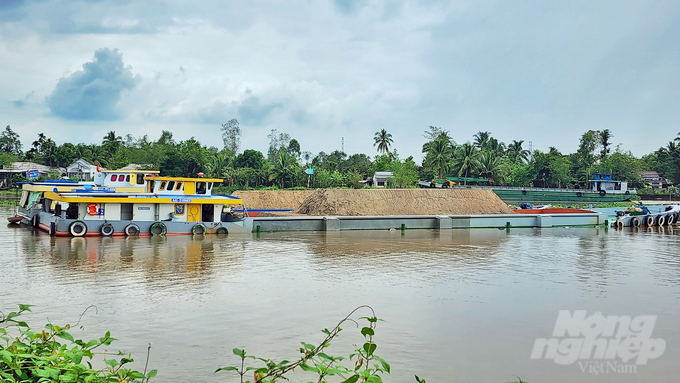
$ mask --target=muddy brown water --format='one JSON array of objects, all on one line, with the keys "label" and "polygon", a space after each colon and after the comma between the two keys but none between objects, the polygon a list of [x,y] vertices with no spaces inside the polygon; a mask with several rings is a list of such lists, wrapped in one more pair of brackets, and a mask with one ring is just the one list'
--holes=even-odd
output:
[{"label": "muddy brown water", "polygon": [[[135,367],[142,370],[148,343],[152,344],[149,366],[159,370],[157,382],[235,382],[237,375],[213,373],[216,368],[237,362],[231,354],[232,347],[241,347],[258,356],[294,360],[301,342],[321,341],[321,329],[333,326],[354,307],[368,303],[384,321],[377,327],[377,353],[393,365],[386,382],[413,382],[414,373],[432,382],[509,382],[517,375],[530,382],[675,382],[680,374],[680,270],[678,229],[619,231],[589,228],[428,231],[375,231],[327,233],[267,233],[229,237],[109,238],[54,238],[26,227],[0,225],[0,309],[6,313],[20,303],[32,304],[34,313],[26,316],[30,323],[75,323],[84,309],[95,304],[99,311],[89,310],[82,319],[84,329],[71,331],[78,338],[98,337],[108,330],[118,339],[108,351],[124,350],[133,354]],[[665,340],[666,352],[630,373],[599,372],[577,364],[561,365],[551,360],[530,360],[536,338],[551,338],[559,310],[580,310],[607,315],[657,315],[652,337]],[[351,343],[362,341],[348,324],[341,339],[333,344],[341,355]],[[0,219],[5,222],[12,209],[0,208]]]}]

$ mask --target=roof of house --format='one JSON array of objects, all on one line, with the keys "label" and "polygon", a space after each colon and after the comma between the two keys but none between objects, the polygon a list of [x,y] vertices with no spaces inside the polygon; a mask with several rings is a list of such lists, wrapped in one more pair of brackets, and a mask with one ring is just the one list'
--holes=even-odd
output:
[{"label": "roof of house", "polygon": [[13,170],[22,171],[35,170],[48,172],[51,168],[48,166],[31,162],[13,162],[8,166],[4,169],[9,169]]}]

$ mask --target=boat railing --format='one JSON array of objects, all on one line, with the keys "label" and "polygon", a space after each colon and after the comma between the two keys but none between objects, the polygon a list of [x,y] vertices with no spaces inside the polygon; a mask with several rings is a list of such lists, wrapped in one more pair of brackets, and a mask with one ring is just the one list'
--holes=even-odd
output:
[{"label": "boat railing", "polygon": [[[548,191],[577,192],[598,192],[588,189],[582,189],[560,188],[547,188],[525,187],[498,186],[468,185],[454,185],[453,188],[466,189],[492,189],[511,190],[515,190]],[[626,189],[632,194],[636,193],[636,189]],[[618,192],[625,193],[625,191],[619,190],[615,190],[606,192]]]}]

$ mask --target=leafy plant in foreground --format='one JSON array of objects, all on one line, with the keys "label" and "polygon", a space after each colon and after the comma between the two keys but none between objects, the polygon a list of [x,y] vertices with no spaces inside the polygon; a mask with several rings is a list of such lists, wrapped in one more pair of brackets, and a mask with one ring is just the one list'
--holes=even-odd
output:
[{"label": "leafy plant in foreground", "polygon": [[[68,331],[73,327],[69,325],[59,326],[48,323],[43,331],[33,332],[27,323],[18,319],[22,313],[31,311],[30,305],[19,305],[19,310],[5,315],[0,311],[0,382],[90,382],[94,383],[107,382],[147,382],[157,374],[156,370],[140,372],[124,367],[134,361],[131,357],[119,351],[116,355],[121,356],[119,360],[114,358],[104,359],[106,366],[98,370],[93,368],[90,361],[95,354],[95,350],[101,346],[109,346],[115,339],[108,332],[101,338],[85,342],[72,336]],[[78,327],[79,322],[74,327]]]},{"label": "leafy plant in foreground", "polygon": [[[225,371],[234,371],[239,374],[241,383],[251,383],[251,380],[246,380],[246,374],[253,373],[252,383],[272,383],[282,379],[287,380],[286,374],[298,367],[302,370],[316,375],[315,382],[325,383],[336,381],[344,383],[367,382],[382,383],[382,374],[390,372],[390,365],[375,353],[377,346],[374,340],[376,324],[379,320],[370,306],[360,306],[352,311],[331,330],[325,329],[321,331],[327,336],[318,346],[303,342],[300,351],[301,355],[299,359],[294,362],[284,360],[278,363],[270,359],[262,358],[249,355],[244,350],[236,348],[232,352],[242,360],[239,365],[219,368],[214,372]],[[359,328],[359,322],[351,319],[351,316],[361,309],[369,309],[372,316],[358,318],[366,324],[360,329],[365,341],[361,346],[353,344],[354,350],[347,358],[339,356],[331,356],[327,351],[331,344],[331,340],[337,338],[342,330],[340,326],[349,321],[355,323]],[[246,366],[246,359],[260,362],[261,366]],[[343,361],[351,361],[350,366],[343,365]]]}]

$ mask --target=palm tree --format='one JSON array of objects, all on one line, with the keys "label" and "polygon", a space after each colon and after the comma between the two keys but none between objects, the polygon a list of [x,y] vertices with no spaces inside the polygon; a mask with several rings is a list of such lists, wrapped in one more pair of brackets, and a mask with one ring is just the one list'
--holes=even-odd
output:
[{"label": "palm tree", "polygon": [[110,153],[115,153],[123,144],[123,140],[121,136],[116,136],[115,131],[109,131],[103,139],[102,144],[107,150]]},{"label": "palm tree", "polygon": [[290,180],[292,185],[292,176],[296,173],[297,163],[296,159],[286,151],[280,150],[276,156],[273,171],[269,177],[269,182],[276,181],[280,182],[280,188],[284,188],[286,179]]},{"label": "palm tree", "polygon": [[500,158],[492,152],[483,151],[478,157],[476,161],[476,166],[480,176],[482,177],[494,179],[500,170],[501,163]]},{"label": "palm tree", "polygon": [[514,140],[508,145],[507,152],[508,156],[515,162],[519,160],[522,162],[527,162],[529,158],[529,154],[530,154],[528,150],[523,149],[523,140],[518,141]]},{"label": "palm tree", "polygon": [[451,144],[447,137],[440,137],[440,138],[430,142],[427,148],[427,154],[426,159],[427,161],[426,166],[431,167],[437,171],[440,179],[442,179],[445,173],[448,171],[453,151]]},{"label": "palm tree", "polygon": [[378,145],[377,146],[377,151],[380,153],[385,153],[389,152],[390,146],[393,142],[392,135],[388,133],[384,128],[380,132],[376,132],[374,136],[374,146]]},{"label": "palm tree", "polygon": [[486,144],[489,140],[491,133],[492,132],[484,131],[485,132],[479,131],[478,133],[474,135],[475,141],[474,146],[479,149],[480,149],[484,148]]},{"label": "palm tree", "polygon": [[477,148],[468,142],[460,146],[456,152],[454,162],[454,170],[457,170],[458,177],[459,176],[469,177],[475,167],[477,158],[479,154]]}]

